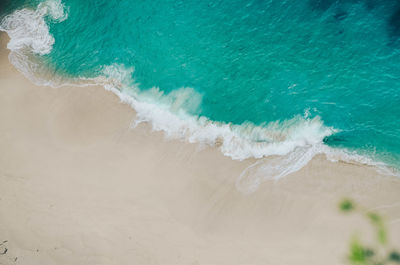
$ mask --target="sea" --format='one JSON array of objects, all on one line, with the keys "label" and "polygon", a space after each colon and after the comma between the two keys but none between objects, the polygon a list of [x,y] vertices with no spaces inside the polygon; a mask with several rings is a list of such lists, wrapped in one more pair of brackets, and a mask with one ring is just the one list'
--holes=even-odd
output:
[{"label": "sea", "polygon": [[395,173],[400,167],[400,1],[394,0],[151,0],[2,0],[0,4],[0,31],[6,32],[10,38],[8,45],[10,62],[35,84],[56,87],[68,85],[82,86],[99,85],[117,94],[123,102],[132,106],[138,115],[133,125],[149,122],[154,130],[164,132],[166,137],[218,148],[225,155],[237,160],[255,159],[264,163],[263,169],[270,178],[277,179],[302,168],[317,155],[322,154],[331,161],[344,161],[370,165],[385,171]]}]

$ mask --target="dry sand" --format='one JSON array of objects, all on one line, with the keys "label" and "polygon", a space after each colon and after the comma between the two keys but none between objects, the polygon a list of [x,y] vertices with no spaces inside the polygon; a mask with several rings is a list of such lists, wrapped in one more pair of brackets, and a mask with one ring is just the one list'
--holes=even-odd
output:
[{"label": "dry sand", "polygon": [[317,157],[303,169],[277,182],[265,181],[256,192],[245,195],[236,190],[235,182],[242,171],[254,161],[233,161],[214,148],[201,148],[197,145],[184,143],[174,140],[166,141],[161,133],[152,132],[146,124],[130,130],[135,114],[130,107],[121,103],[116,96],[100,87],[65,87],[56,89],[35,86],[10,65],[7,58],[6,39],[3,34],[0,49],[0,242],[6,241],[1,247],[0,264],[51,265],[108,265],[141,264],[184,265],[249,265],[253,264],[276,265],[317,265],[344,264],[349,241],[354,231],[360,231],[363,237],[368,237],[369,226],[363,218],[341,215],[337,209],[338,200],[349,196],[369,209],[375,208],[386,217],[393,245],[400,246],[400,179],[379,176],[372,167],[329,162],[322,156]]}]

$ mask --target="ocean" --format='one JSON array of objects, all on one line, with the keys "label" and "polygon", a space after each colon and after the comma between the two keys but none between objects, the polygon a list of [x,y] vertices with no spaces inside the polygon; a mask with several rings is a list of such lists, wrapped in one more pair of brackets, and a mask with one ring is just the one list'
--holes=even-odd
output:
[{"label": "ocean", "polygon": [[15,0],[0,2],[0,30],[9,34],[10,62],[35,84],[57,87],[67,85],[85,86],[99,84],[117,94],[123,102],[130,104],[137,112],[136,123],[150,122],[155,130],[164,131],[166,136],[204,145],[216,146],[223,154],[239,160],[251,158],[272,158],[274,165],[264,168],[271,178],[279,178],[303,167],[317,154],[324,154],[332,161],[342,160],[368,164],[386,168],[400,168],[400,3],[396,0],[303,0],[241,0],[235,1],[155,0],[151,1],[119,0]]}]

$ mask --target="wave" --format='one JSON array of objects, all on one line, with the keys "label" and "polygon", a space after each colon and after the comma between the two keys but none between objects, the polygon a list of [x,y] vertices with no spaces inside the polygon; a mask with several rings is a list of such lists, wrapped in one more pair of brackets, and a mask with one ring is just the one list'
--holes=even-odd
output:
[{"label": "wave", "polygon": [[257,161],[248,167],[241,173],[236,182],[237,189],[244,193],[250,193],[255,191],[263,181],[264,182],[270,180],[276,181],[283,177],[295,172],[301,169],[313,159],[317,154],[323,154],[330,162],[342,162],[372,166],[379,174],[387,176],[393,176],[400,177],[399,173],[382,162],[376,161],[368,157],[360,155],[354,152],[351,152],[345,149],[335,149],[323,144],[316,144],[309,148],[297,147],[291,152],[282,156],[276,156],[264,158]]},{"label": "wave", "polygon": [[223,154],[237,160],[252,158],[258,159],[255,163],[242,172],[237,182],[238,189],[244,192],[250,192],[255,190],[261,182],[270,179],[278,179],[301,169],[316,155],[325,154],[330,161],[350,161],[374,166],[384,174],[391,175],[396,174],[384,164],[348,151],[330,148],[323,143],[324,138],[339,130],[324,125],[320,117],[309,118],[308,112],[288,120],[259,125],[248,122],[238,125],[213,121],[203,116],[194,115],[201,107],[202,96],[192,88],[182,88],[166,94],[155,88],[143,92],[131,77],[134,69],[116,64],[102,67],[102,75],[95,78],[78,77],[74,79],[66,78],[53,74],[41,61],[39,57],[50,53],[55,42],[44,19],[49,18],[54,23],[63,22],[68,16],[68,12],[60,0],[48,0],[38,5],[36,11],[26,8],[18,10],[7,16],[0,23],[0,30],[8,33],[10,40],[7,46],[10,51],[9,60],[15,67],[35,84],[56,87],[68,85],[80,86],[101,85],[106,89],[118,95],[122,102],[129,104],[136,111],[137,115],[134,126],[142,122],[149,122],[155,131],[163,131],[168,138],[180,139],[193,143],[218,147]]},{"label": "wave", "polygon": [[157,87],[147,91],[141,91],[131,78],[133,69],[128,69],[120,65],[104,66],[103,76],[91,80],[100,83],[107,89],[118,95],[122,101],[132,106],[137,111],[137,117],[135,125],[144,122],[150,122],[156,131],[164,131],[167,137],[183,139],[189,142],[205,144],[218,147],[225,155],[237,160],[241,160],[249,158],[260,158],[273,155],[286,155],[298,147],[310,148],[323,142],[323,139],[336,131],[335,129],[325,126],[319,117],[311,119],[301,116],[297,116],[290,120],[278,121],[258,126],[249,122],[238,125],[213,121],[205,117],[188,114],[187,106],[197,109],[201,104],[201,95],[191,88],[182,88],[167,94],[161,93]]}]

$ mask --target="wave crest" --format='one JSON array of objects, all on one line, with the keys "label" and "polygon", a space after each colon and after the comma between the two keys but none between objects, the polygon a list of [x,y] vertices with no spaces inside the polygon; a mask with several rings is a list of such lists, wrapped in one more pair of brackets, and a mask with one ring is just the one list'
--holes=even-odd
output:
[{"label": "wave crest", "polygon": [[[315,145],[322,144],[323,139],[337,131],[333,128],[325,126],[319,117],[311,119],[299,115],[289,120],[273,122],[258,126],[249,122],[238,125],[213,121],[203,116],[191,115],[190,112],[194,112],[200,108],[201,102],[201,95],[191,88],[181,88],[166,95],[157,88],[142,92],[132,78],[133,68],[126,68],[122,65],[111,65],[103,68],[103,76],[93,80],[100,83],[120,97],[121,101],[131,105],[137,112],[136,124],[143,122],[150,122],[156,131],[164,131],[168,137],[173,138],[183,139],[192,143],[198,143],[216,146],[226,155],[234,159],[241,160],[249,158],[260,158],[273,155],[285,155],[291,152],[297,147],[311,148]],[[188,106],[192,107],[188,112]]]}]

